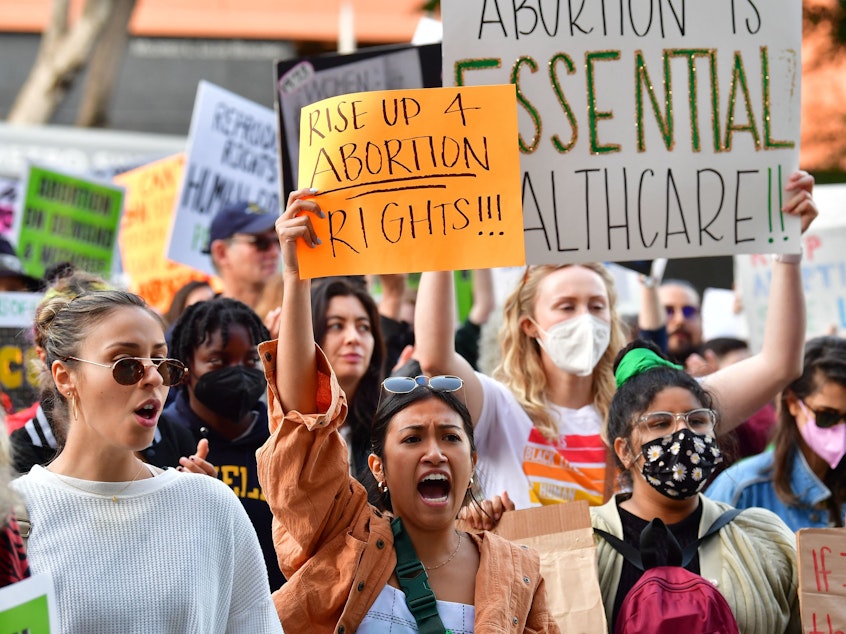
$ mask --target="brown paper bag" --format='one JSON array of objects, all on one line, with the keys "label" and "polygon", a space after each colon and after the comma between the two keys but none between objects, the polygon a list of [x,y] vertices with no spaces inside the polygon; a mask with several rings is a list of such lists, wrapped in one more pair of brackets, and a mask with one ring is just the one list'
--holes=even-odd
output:
[{"label": "brown paper bag", "polygon": [[539,552],[542,572],[545,580],[550,610],[562,632],[569,634],[602,634],[608,631],[598,579],[596,552],[587,501],[578,501],[504,513],[500,522],[494,532],[512,541],[530,546]]}]

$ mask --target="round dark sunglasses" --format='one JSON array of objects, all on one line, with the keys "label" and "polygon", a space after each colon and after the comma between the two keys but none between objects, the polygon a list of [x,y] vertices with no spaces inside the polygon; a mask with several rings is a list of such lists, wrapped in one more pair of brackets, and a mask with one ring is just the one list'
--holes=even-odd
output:
[{"label": "round dark sunglasses", "polygon": [[842,422],[846,421],[846,412],[841,412],[831,409],[821,409],[819,410],[812,408],[800,400],[799,402],[810,412],[814,415],[815,421],[818,428],[830,428]]},{"label": "round dark sunglasses", "polygon": [[396,376],[385,379],[381,386],[388,392],[396,394],[404,394],[409,393],[420,386],[427,386],[436,391],[449,392],[460,390],[463,386],[463,382],[460,377],[448,375],[441,375],[429,377],[421,375],[414,377]]},{"label": "round dark sunglasses", "polygon": [[112,364],[105,364],[74,357],[65,357],[62,361],[73,360],[111,369],[113,377],[118,384],[127,386],[136,384],[142,380],[149,365],[145,365],[144,361],[148,360],[161,376],[165,386],[171,386],[179,384],[185,376],[187,369],[181,362],[175,359],[163,358],[140,358],[136,357],[119,359]]},{"label": "round dark sunglasses", "polygon": [[239,241],[252,246],[258,251],[263,252],[280,245],[277,237],[275,234],[271,235],[262,234],[252,235],[247,234],[245,235],[240,235],[230,238],[231,241]]},{"label": "round dark sunglasses", "polygon": [[[685,319],[690,319],[694,317],[699,314],[699,310],[696,306],[688,305],[683,305],[679,309]],[[665,308],[668,318],[672,318],[675,314],[677,312],[677,308],[673,306],[667,305]]]}]

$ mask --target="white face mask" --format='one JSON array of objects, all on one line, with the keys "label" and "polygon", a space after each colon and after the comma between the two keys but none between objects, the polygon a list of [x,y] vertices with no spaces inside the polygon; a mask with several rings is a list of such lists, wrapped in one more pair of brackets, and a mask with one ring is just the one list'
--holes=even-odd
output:
[{"label": "white face mask", "polygon": [[589,313],[584,314],[555,324],[546,332],[532,320],[544,336],[536,339],[557,367],[565,372],[579,376],[589,376],[607,349],[610,342],[610,324]]}]

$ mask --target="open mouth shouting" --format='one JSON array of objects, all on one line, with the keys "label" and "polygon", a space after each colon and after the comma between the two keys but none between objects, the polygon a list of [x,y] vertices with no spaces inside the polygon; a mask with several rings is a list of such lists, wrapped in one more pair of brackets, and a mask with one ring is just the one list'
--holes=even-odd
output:
[{"label": "open mouth shouting", "polygon": [[442,506],[447,504],[451,489],[451,483],[447,475],[441,472],[433,472],[427,474],[418,482],[417,489],[423,502],[431,506]]}]

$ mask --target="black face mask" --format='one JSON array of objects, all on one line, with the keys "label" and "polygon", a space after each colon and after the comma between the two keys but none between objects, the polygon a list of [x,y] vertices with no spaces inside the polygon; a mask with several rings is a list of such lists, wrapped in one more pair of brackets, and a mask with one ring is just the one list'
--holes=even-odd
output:
[{"label": "black face mask", "polygon": [[243,366],[231,366],[203,374],[198,380],[194,388],[194,395],[201,403],[226,419],[233,422],[239,422],[254,408],[267,388],[267,384],[263,372],[257,369]]}]

